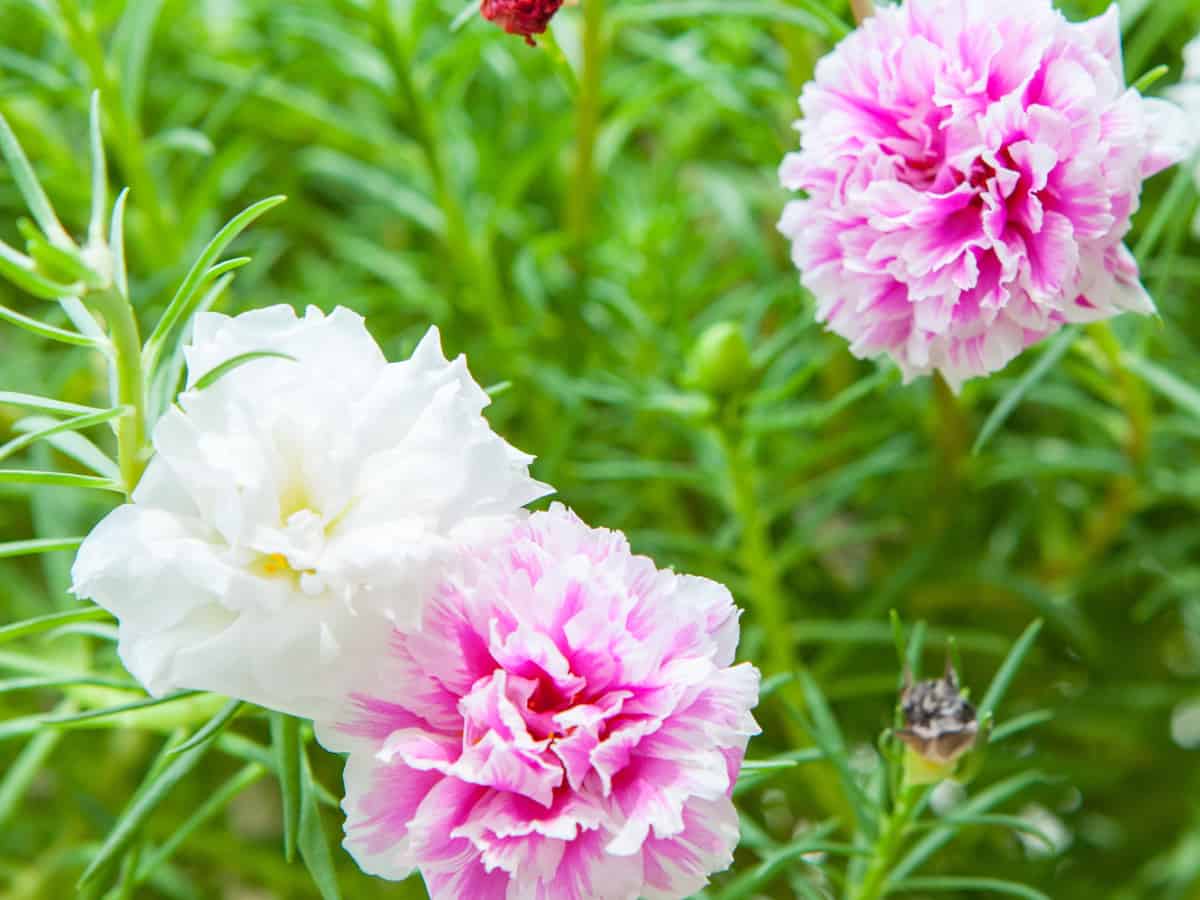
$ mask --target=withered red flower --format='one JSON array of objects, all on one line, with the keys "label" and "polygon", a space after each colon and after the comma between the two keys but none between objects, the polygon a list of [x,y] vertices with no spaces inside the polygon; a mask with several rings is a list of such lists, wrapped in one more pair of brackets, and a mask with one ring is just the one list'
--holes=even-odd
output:
[{"label": "withered red flower", "polygon": [[482,0],[481,11],[485,18],[498,24],[511,34],[521,35],[530,46],[536,46],[532,35],[545,33],[550,20],[563,4],[563,0]]}]

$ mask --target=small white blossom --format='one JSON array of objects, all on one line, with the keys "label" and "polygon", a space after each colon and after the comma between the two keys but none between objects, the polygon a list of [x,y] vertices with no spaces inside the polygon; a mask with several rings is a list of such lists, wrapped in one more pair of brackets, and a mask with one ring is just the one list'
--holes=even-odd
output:
[{"label": "small white blossom", "polygon": [[[357,315],[341,307],[327,317],[314,307],[300,320],[289,307],[277,306],[233,318],[209,313],[198,317],[187,356],[189,388],[153,430],[154,456],[130,503],[112,512],[83,543],[73,569],[74,591],[112,611],[120,620],[119,654],[128,668],[155,696],[179,688],[207,689],[299,715],[316,716],[341,692],[358,664],[384,649],[394,627],[413,628],[420,624],[420,598],[426,596],[458,542],[510,525],[524,504],[550,491],[527,474],[531,459],[495,434],[481,414],[489,399],[472,378],[462,357],[447,362],[432,327],[408,360],[389,364]],[[294,358],[254,358],[200,391],[196,381],[229,359],[264,349]]]}]

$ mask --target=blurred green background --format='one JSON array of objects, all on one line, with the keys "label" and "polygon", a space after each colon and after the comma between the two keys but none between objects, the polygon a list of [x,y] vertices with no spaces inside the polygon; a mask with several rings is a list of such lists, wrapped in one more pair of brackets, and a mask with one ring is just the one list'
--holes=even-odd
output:
[{"label": "blurred green background", "polygon": [[[1051,346],[1062,357],[1021,397],[1013,392],[1047,351],[1043,345],[954,400],[926,380],[904,387],[893,367],[853,360],[841,339],[822,333],[774,225],[786,198],[774,170],[795,139],[796,94],[850,13],[839,2],[610,0],[563,8],[552,41],[535,50],[476,17],[452,31],[464,0],[311,0],[0,0],[0,103],[68,226],[78,231],[87,220],[87,95],[102,89],[113,182],[131,185],[128,244],[134,296],[149,323],[205,241],[235,211],[270,193],[290,196],[236,244],[253,259],[217,306],[227,312],[276,303],[357,309],[393,359],[406,354],[431,321],[484,385],[506,382],[488,416],[514,444],[539,456],[534,472],[591,523],[625,529],[639,553],[728,583],[747,611],[742,654],[776,674],[788,661],[762,657],[762,596],[784,597],[796,653],[821,685],[840,721],[852,766],[866,765],[891,714],[898,674],[887,611],[929,623],[925,669],[939,669],[947,635],[957,635],[965,683],[981,693],[1015,638],[1037,616],[1046,624],[997,718],[1049,709],[1053,719],[992,750],[972,791],[1021,771],[1046,775],[1003,806],[1060,838],[1050,852],[1006,828],[970,826],[922,874],[995,876],[1026,882],[1061,900],[1200,897],[1200,322],[1200,247],[1190,233],[1196,202],[1189,167],[1166,173],[1148,185],[1132,239],[1162,320],[1118,320],[1114,332],[1079,332]],[[177,721],[165,712],[133,727],[37,731],[28,719],[63,704],[106,705],[119,696],[92,689],[0,690],[0,897],[12,900],[73,897],[73,884]],[[303,866],[282,861],[278,788],[259,771],[254,782],[198,829],[133,897],[247,900],[318,897]],[[96,357],[0,327],[0,388],[95,402],[106,385]],[[738,798],[748,823],[737,871],[829,813],[811,785],[836,776],[817,767],[815,779],[782,775]],[[1181,45],[1200,27],[1200,0],[1122,3],[1129,82],[1161,63],[1170,69],[1154,90],[1179,79]],[[84,534],[105,507],[65,489],[0,487],[0,540]],[[0,680],[66,670],[119,674],[107,625],[0,646]],[[0,562],[0,624],[66,607],[70,553]],[[247,763],[214,751],[153,816],[144,834],[162,842]],[[699,336],[724,321],[748,342],[751,360],[717,392],[694,358]],[[395,886],[363,876],[340,849],[333,850],[347,898],[424,897],[418,881]],[[817,869],[794,862],[755,895],[784,899],[826,889]],[[766,698],[752,757],[790,749],[784,714]],[[7,172],[0,172],[0,237],[16,245],[21,199]],[[971,448],[998,403],[1020,401],[977,454]],[[337,794],[340,762],[313,747],[317,778]],[[45,307],[2,286],[0,304],[41,316]],[[39,469],[72,465],[44,446],[27,456]],[[266,722],[249,715],[236,732],[265,745]],[[1103,11],[1095,1],[1066,6],[1073,19]],[[341,814],[325,810],[330,840],[340,836]],[[0,438],[21,414],[0,406]]]}]

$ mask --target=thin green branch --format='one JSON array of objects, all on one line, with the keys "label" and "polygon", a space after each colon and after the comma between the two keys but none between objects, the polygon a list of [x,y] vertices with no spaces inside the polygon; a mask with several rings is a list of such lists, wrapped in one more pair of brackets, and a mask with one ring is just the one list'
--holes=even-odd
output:
[{"label": "thin green branch", "polygon": [[895,805],[880,828],[879,836],[872,848],[870,861],[861,885],[848,893],[850,900],[879,900],[886,895],[890,873],[919,810],[929,789],[925,786],[915,785],[905,785],[901,790]]},{"label": "thin green branch", "polygon": [[408,119],[411,135],[420,150],[433,185],[437,201],[445,219],[445,230],[442,236],[446,257],[475,287],[474,303],[502,339],[508,331],[504,310],[506,306],[495,267],[489,255],[477,247],[464,209],[450,180],[434,114],[413,76],[414,63],[408,42],[399,29],[388,0],[375,0],[373,8],[374,21],[381,37],[382,47],[394,76],[398,95]]},{"label": "thin green branch", "polygon": [[122,92],[99,37],[85,17],[78,0],[57,0],[59,14],[69,45],[85,66],[94,88],[101,93],[112,129],[115,155],[139,207],[147,215],[151,239],[143,242],[143,251],[159,263],[169,265],[175,261],[181,248],[181,241],[174,217],[164,200],[149,162],[146,139],[139,122],[130,115],[120,100]]},{"label": "thin green branch", "polygon": [[577,258],[585,257],[589,235],[591,231],[596,188],[595,154],[601,115],[601,101],[605,48],[604,34],[605,22],[605,0],[583,0],[582,49],[583,61],[576,107],[577,125],[574,174],[568,194],[567,224]]},{"label": "thin green branch", "polygon": [[131,495],[139,480],[150,455],[147,439],[145,382],[142,365],[142,348],[138,325],[132,308],[128,301],[112,289],[89,294],[87,301],[103,315],[107,323],[115,353],[116,401],[129,411],[119,419],[117,427],[118,447],[118,465],[121,473],[122,487],[127,496]]}]

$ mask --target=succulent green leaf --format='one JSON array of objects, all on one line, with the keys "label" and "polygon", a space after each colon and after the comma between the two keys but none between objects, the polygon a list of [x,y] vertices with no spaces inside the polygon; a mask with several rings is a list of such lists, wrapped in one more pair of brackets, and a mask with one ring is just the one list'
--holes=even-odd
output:
[{"label": "succulent green leaf", "polygon": [[272,742],[282,796],[283,808],[285,857],[290,863],[294,858],[300,834],[303,802],[302,791],[300,719],[273,711],[270,720]]},{"label": "succulent green leaf", "polygon": [[37,430],[31,431],[14,438],[0,446],[0,462],[22,449],[40,440],[46,439],[61,433],[75,431],[91,427],[111,421],[130,412],[125,408],[116,408],[95,413],[89,413],[41,427]]},{"label": "succulent green leaf", "polygon": [[0,627],[0,644],[42,633],[67,624],[113,618],[109,612],[97,606],[89,606],[84,608],[40,616]]},{"label": "succulent green leaf", "polygon": [[175,757],[165,767],[156,767],[138,789],[115,823],[102,844],[79,879],[78,886],[82,887],[108,870],[140,832],[145,823],[177,784],[193,770],[204,756],[210,745],[206,742],[185,753]]},{"label": "succulent green leaf", "polygon": [[35,486],[55,486],[80,488],[113,492],[121,494],[125,493],[124,487],[108,478],[49,471],[16,469],[18,470],[0,470],[0,484],[21,484]]},{"label": "succulent green leaf", "polygon": [[20,144],[4,116],[0,114],[0,153],[5,157],[18,188],[23,196],[30,211],[46,236],[53,243],[62,247],[72,247],[74,243],[59,221],[41,185]]},{"label": "succulent green leaf", "polygon": [[1044,622],[1039,619],[1031,623],[1014,644],[1011,650],[1000,666],[978,707],[978,715],[981,721],[993,714],[1000,703],[1041,631]]},{"label": "succulent green leaf", "polygon": [[33,259],[21,253],[0,240],[0,274],[31,295],[44,299],[57,299],[62,296],[77,294],[82,288],[81,284],[56,282],[40,274]]},{"label": "succulent green leaf", "polygon": [[96,347],[100,344],[95,338],[89,337],[76,332],[48,325],[42,322],[2,306],[0,306],[0,320],[16,326],[37,336],[51,340],[73,345],[87,347]]},{"label": "succulent green leaf", "polygon": [[184,743],[170,750],[168,755],[177,755],[188,751],[201,744],[215,740],[243,709],[247,704],[243,701],[235,699],[229,701],[213,718]]},{"label": "succulent green leaf", "polygon": [[340,900],[341,895],[328,841],[323,830],[316,786],[306,754],[301,750],[302,771],[301,776],[302,798],[298,842],[299,851],[323,900]]},{"label": "succulent green leaf", "polygon": [[273,196],[253,204],[231,219],[208,244],[190,269],[147,342],[144,355],[147,370],[152,373],[155,369],[161,353],[174,330],[188,321],[195,310],[196,303],[207,283],[220,274],[214,274],[212,267],[220,254],[238,235],[256,219],[285,200],[285,196]]},{"label": "succulent green leaf", "polygon": [[91,195],[91,211],[88,230],[88,244],[94,248],[105,247],[108,194],[107,165],[103,142],[100,99],[100,91],[92,91],[89,112],[89,130],[92,170]]}]

